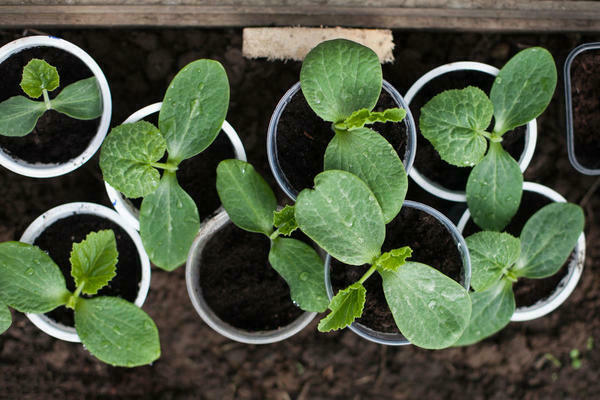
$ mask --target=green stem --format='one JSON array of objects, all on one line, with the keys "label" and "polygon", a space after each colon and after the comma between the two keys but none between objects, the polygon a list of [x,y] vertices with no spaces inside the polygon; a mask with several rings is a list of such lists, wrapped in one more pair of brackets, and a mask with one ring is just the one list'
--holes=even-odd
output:
[{"label": "green stem", "polygon": [[42,92],[45,104],[47,110],[51,110],[52,108],[48,93],[49,92],[45,89],[42,89]]},{"label": "green stem", "polygon": [[376,266],[374,265],[372,265],[368,271],[364,274],[358,282],[361,284],[363,284],[376,270]]},{"label": "green stem", "polygon": [[151,166],[169,171],[177,171],[178,169],[177,165],[175,165],[168,163],[153,162],[152,164],[151,162]]},{"label": "green stem", "polygon": [[280,230],[278,229],[274,231],[269,237],[271,240],[275,240],[280,234]]},{"label": "green stem", "polygon": [[67,302],[66,307],[74,310],[76,306],[77,302],[78,299],[84,287],[85,287],[86,281],[83,281],[76,289],[76,291],[70,296],[68,301]]}]

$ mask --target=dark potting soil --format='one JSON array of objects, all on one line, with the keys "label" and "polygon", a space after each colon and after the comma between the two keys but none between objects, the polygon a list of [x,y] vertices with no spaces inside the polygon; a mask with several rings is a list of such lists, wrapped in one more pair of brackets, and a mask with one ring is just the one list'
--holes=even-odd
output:
[{"label": "dark potting soil", "polygon": [[[135,244],[123,229],[112,221],[90,214],[76,214],[57,221],[51,225],[36,238],[34,244],[49,254],[52,259],[60,268],[65,278],[68,290],[72,292],[76,289],[75,283],[71,273],[70,255],[73,243],[80,243],[91,232],[107,229],[112,229],[115,234],[118,253],[118,262],[116,266],[116,276],[94,296],[113,296],[120,297],[134,303],[138,293],[141,276],[141,265]],[[51,319],[68,326],[74,326],[74,311],[65,307],[60,307],[46,314]],[[85,294],[81,297],[90,297]]]},{"label": "dark potting soil", "polygon": [[[417,128],[417,150],[414,165],[420,174],[432,181],[439,184],[447,189],[461,191],[465,190],[471,167],[457,167],[443,161],[433,146],[421,133],[419,129],[420,110],[432,98],[443,91],[453,89],[462,89],[468,86],[474,86],[479,88],[489,95],[494,79],[491,75],[477,71],[452,71],[435,78],[422,87],[412,100],[410,106]],[[504,134],[502,144],[504,149],[517,161],[524,149],[526,128],[522,126]],[[493,120],[488,129],[493,130]]]},{"label": "dark potting soil", "polygon": [[[326,149],[334,134],[331,123],[323,120],[314,113],[306,101],[301,90],[294,95],[281,114],[277,128],[276,144],[278,161],[284,175],[292,187],[299,192],[306,187],[313,187],[315,175],[323,171],[323,162]],[[404,160],[406,145],[406,128],[404,122],[398,123],[378,123],[367,126],[386,138],[396,151],[401,159]],[[380,111],[397,106],[393,99],[383,88],[374,110]]]},{"label": "dark potting soil", "polygon": [[600,127],[600,49],[586,51],[578,55],[571,64],[571,85],[573,121],[574,147],[577,160],[583,166],[590,169],[596,169],[600,168]]},{"label": "dark potting soil", "polygon": [[[0,136],[0,146],[5,152],[14,157],[32,163],[43,163],[48,164],[65,162],[78,156],[85,150],[97,132],[100,118],[92,120],[78,120],[52,110],[45,112],[40,118],[33,131],[24,137],[16,137]],[[60,84],[58,88],[48,94],[52,100],[68,85],[77,81],[93,76],[92,71],[80,60],[72,54],[60,49],[45,47],[38,47],[21,51],[0,64],[0,102],[17,95],[29,98],[22,90],[20,86],[23,68],[32,58],[44,59],[51,65],[57,68],[60,80]],[[44,101],[40,96],[36,101]]]},{"label": "dark potting soil", "polygon": [[[413,250],[412,257],[408,260],[420,262],[435,268],[458,282],[461,280],[462,260],[455,243],[448,230],[434,217],[422,211],[404,206],[396,218],[386,226],[386,238],[382,248],[383,252],[405,246],[409,246]],[[376,331],[391,333],[399,333],[391,312],[388,307],[382,287],[382,280],[379,274],[375,273],[363,284],[367,290],[366,301],[362,316],[356,321]],[[369,269],[369,265],[353,266],[332,259],[331,268],[331,280],[334,293],[359,280],[365,272]]]},{"label": "dark potting soil", "polygon": [[289,286],[272,267],[268,261],[270,242],[264,235],[245,231],[239,228],[232,223],[228,224],[209,240],[203,252],[199,279],[204,299],[219,318],[235,327],[250,331],[262,331],[273,330],[288,325],[304,312],[291,302]]},{"label": "dark potting soil", "polygon": [[[545,299],[553,293],[559,283],[568,272],[568,265],[575,256],[573,252],[557,273],[549,277],[540,279],[534,279],[520,278],[513,286],[515,297],[517,307],[523,307],[530,306],[541,300]],[[518,211],[504,231],[516,237],[519,237],[524,226],[531,216],[541,208],[551,203],[551,200],[537,193],[528,191],[524,191],[520,206]],[[464,237],[467,237],[481,230],[470,218],[463,231]]]}]

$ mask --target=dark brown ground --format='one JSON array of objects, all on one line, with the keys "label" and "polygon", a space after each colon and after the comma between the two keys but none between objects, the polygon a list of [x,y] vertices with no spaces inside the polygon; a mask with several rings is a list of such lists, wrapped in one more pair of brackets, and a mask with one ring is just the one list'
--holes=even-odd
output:
[{"label": "dark brown ground", "polygon": [[[155,319],[161,335],[162,356],[154,365],[130,370],[105,366],[89,355],[82,346],[58,341],[37,330],[22,314],[13,312],[14,324],[0,339],[0,399],[302,399],[306,400],[345,399],[597,399],[600,392],[600,352],[596,351],[600,337],[600,249],[595,245],[600,238],[600,193],[589,190],[599,178],[580,175],[569,165],[565,145],[563,92],[560,86],[548,111],[539,120],[538,148],[525,177],[552,187],[571,201],[584,205],[587,219],[586,232],[588,245],[585,271],[577,289],[562,307],[539,321],[510,324],[506,329],[479,344],[464,348],[430,351],[412,347],[390,348],[366,342],[349,331],[324,334],[316,332],[316,320],[301,333],[282,343],[259,346],[236,344],[211,331],[197,316],[186,293],[183,268],[169,274],[154,268],[151,288],[144,309]],[[230,110],[226,119],[238,130],[251,161],[272,185],[266,155],[266,132],[270,115],[280,97],[299,77],[300,64],[243,59],[241,55],[241,30],[101,30],[51,31],[87,49],[106,72],[115,102],[113,119],[117,124],[138,108],[160,100],[170,79],[185,63],[199,57],[217,58],[224,64],[232,85]],[[570,49],[583,42],[600,40],[600,36],[520,34],[516,35],[440,33],[396,31],[396,63],[384,66],[384,77],[403,93],[423,73],[445,62],[471,59],[501,66],[520,49],[534,45],[546,46],[556,56],[559,72]],[[108,205],[97,163],[97,155],[80,169],[64,177],[42,180],[21,177],[1,168],[0,174],[0,241],[16,239],[36,216],[53,206],[69,201],[86,200]],[[408,198],[419,198],[446,211],[454,204],[425,197],[412,181]],[[573,349],[581,350],[582,368],[574,369],[569,353]],[[1,31],[0,44],[21,36],[22,31]],[[560,361],[560,367],[550,361],[548,353]],[[594,348],[586,350],[590,337]],[[460,215],[458,207],[450,212]]]}]

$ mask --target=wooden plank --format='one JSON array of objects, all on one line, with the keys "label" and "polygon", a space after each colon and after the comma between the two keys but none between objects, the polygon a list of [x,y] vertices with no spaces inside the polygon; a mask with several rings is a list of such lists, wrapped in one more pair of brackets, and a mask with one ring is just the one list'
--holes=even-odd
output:
[{"label": "wooden plank", "polygon": [[360,27],[457,30],[462,31],[589,31],[600,32],[600,1],[561,1],[473,0],[469,1],[449,0],[368,0],[358,1],[324,0],[149,0],[52,0],[45,2],[37,0],[0,0],[0,26],[5,28],[30,27],[49,27],[170,26],[174,27],[195,26],[199,27],[232,26],[337,26]]}]

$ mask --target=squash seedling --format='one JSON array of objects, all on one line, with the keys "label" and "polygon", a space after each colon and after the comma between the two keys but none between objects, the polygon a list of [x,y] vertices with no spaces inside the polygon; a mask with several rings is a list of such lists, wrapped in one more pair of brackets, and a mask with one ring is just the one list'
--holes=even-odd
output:
[{"label": "squash seedling", "polygon": [[474,291],[470,293],[473,309],[469,325],[456,345],[468,345],[483,339],[497,332],[508,324],[515,310],[515,300],[512,285],[520,278],[539,279],[554,275],[566,261],[573,250],[584,226],[584,215],[581,207],[568,203],[553,203],[544,207],[531,216],[523,228],[518,239],[509,234],[490,231],[478,232],[465,239],[471,255],[472,271],[471,285]]},{"label": "squash seedling", "polygon": [[[522,195],[523,177],[518,164],[502,147],[503,135],[539,116],[546,108],[550,102],[556,86],[557,73],[553,57],[546,49],[535,47],[521,51],[508,61],[495,78],[489,97],[479,88],[469,86],[460,90],[449,90],[436,95],[421,109],[420,126],[421,133],[434,147],[444,161],[459,167],[474,167],[470,173],[466,188],[467,203],[474,222],[485,230],[501,231],[517,212]],[[493,116],[494,126],[492,132],[487,131]]]},{"label": "squash seedling", "polygon": [[[90,120],[102,116],[102,100],[100,91],[95,77],[87,78],[73,83],[67,86],[53,99],[49,99],[49,92],[56,90],[59,86],[60,79],[57,69],[41,59],[32,59],[24,68],[20,85],[22,89],[30,98],[23,96],[14,96],[0,103],[0,135],[16,137],[23,137],[33,131],[39,118],[48,110],[54,110],[75,119],[84,120]],[[43,96],[43,101],[31,100],[39,98]]]},{"label": "squash seedling", "polygon": [[[159,115],[158,128],[146,121],[120,125],[111,130],[101,149],[100,164],[104,178],[109,184],[129,198],[143,197],[140,212],[140,234],[145,248],[152,262],[164,270],[173,270],[184,263],[189,249],[200,226],[198,210],[194,201],[180,186],[176,177],[177,166],[183,161],[199,154],[215,140],[225,119],[229,102],[229,84],[225,70],[218,61],[202,59],[188,64],[176,75],[166,91]],[[159,162],[166,152],[168,156],[166,162]],[[158,169],[163,170],[162,178]]]},{"label": "squash seedling", "polygon": [[[118,257],[115,236],[112,229],[89,233],[81,243],[74,243],[70,254],[71,274],[77,284],[74,294],[67,289],[64,277],[60,269],[48,255],[38,247],[20,242],[10,242],[0,243],[0,301],[21,312],[32,313],[45,313],[63,305],[74,310],[76,331],[84,346],[96,357],[103,362],[117,366],[133,367],[151,363],[160,356],[160,346],[157,328],[154,322],[143,310],[123,299],[115,297],[101,296],[90,298],[81,295],[93,296],[115,276]],[[0,329],[10,323],[10,311],[0,303]]]}]

